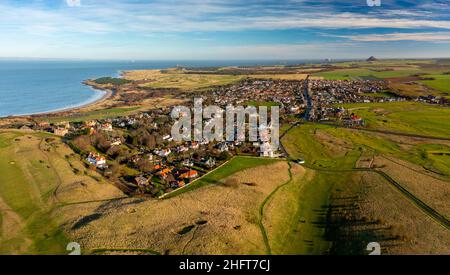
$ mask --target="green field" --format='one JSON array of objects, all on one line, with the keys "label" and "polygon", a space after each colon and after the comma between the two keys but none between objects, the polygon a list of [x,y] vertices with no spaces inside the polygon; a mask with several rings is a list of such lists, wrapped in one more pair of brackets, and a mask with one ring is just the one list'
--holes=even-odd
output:
[{"label": "green field", "polygon": [[305,160],[307,164],[319,168],[336,168],[349,169],[354,168],[355,163],[361,155],[361,151],[357,149],[343,152],[332,152],[314,137],[314,133],[318,131],[325,131],[333,128],[327,125],[306,124],[301,126],[293,128],[282,140],[284,146],[292,158],[296,159],[301,158]]},{"label": "green field", "polygon": [[81,114],[75,114],[67,116],[60,116],[48,118],[42,118],[37,120],[43,121],[43,120],[47,121],[51,123],[56,123],[64,121],[73,122],[79,122],[97,119],[105,119],[128,115],[140,109],[140,107],[129,107],[125,108],[114,108],[94,111],[79,113]]},{"label": "green field", "polygon": [[351,174],[334,173],[317,173],[311,170],[307,169],[305,177],[295,180],[291,183],[281,188],[270,202],[273,206],[277,216],[283,217],[277,219],[273,226],[273,230],[274,234],[269,236],[271,248],[273,254],[292,255],[313,255],[328,254],[333,242],[326,237],[327,210],[326,206],[330,203],[330,197],[336,185],[341,184],[348,184],[351,179]]},{"label": "green field", "polygon": [[[361,253],[361,244],[370,240],[376,233],[376,228],[368,234],[356,233],[352,250],[340,242],[333,243],[334,238],[340,238],[339,234],[324,230],[328,228],[325,209],[330,203],[339,206],[341,202],[331,199],[341,196],[352,196],[359,197],[363,187],[359,183],[365,172],[355,169],[359,159],[368,159],[380,155],[402,160],[406,163],[411,163],[440,175],[440,178],[450,180],[450,146],[439,144],[435,144],[431,141],[405,146],[388,138],[373,133],[342,128],[337,128],[331,125],[315,124],[303,124],[292,129],[283,137],[282,142],[289,155],[293,158],[301,158],[305,160],[306,176],[297,184],[292,184],[285,186],[278,192],[277,196],[283,196],[276,203],[282,205],[278,209],[285,219],[278,222],[276,231],[280,232],[274,236],[271,244],[273,252],[296,254],[347,253]],[[416,195],[424,200],[428,197],[419,191]],[[406,167],[401,173],[412,173]],[[346,194],[340,193],[346,189]]]},{"label": "green field", "polygon": [[343,106],[350,110],[364,119],[367,127],[373,129],[394,131],[403,132],[411,134],[423,135],[446,138],[450,137],[450,108],[441,106],[424,104],[412,102],[396,102],[394,103],[375,103],[353,104],[347,104]]},{"label": "green field", "polygon": [[[21,147],[18,151],[14,145],[16,139],[25,139],[24,135],[17,133],[6,133],[0,132],[0,142],[3,146],[0,152],[0,198],[13,212],[6,214],[4,211],[2,215],[8,215],[10,226],[14,223],[19,227],[22,227],[21,232],[3,232],[0,242],[0,254],[17,253],[51,254],[63,252],[67,239],[62,231],[54,221],[50,213],[50,209],[47,200],[44,199],[49,189],[56,187],[52,185],[43,186],[42,180],[46,180],[47,184],[56,182],[55,175],[49,172],[50,169],[45,165],[35,163],[39,159],[44,159],[44,157],[27,146]],[[1,218],[5,222],[5,217]]]},{"label": "green field", "polygon": [[445,74],[440,75],[427,75],[423,77],[430,78],[434,78],[434,80],[426,80],[420,81],[424,84],[434,89],[444,92],[448,95],[450,94],[450,74]]},{"label": "green field", "polygon": [[351,68],[347,69],[338,69],[331,71],[315,73],[313,76],[317,76],[332,80],[348,80],[367,79],[369,78],[373,80],[380,79],[398,77],[404,77],[412,75],[420,72],[420,70],[415,68],[404,69],[386,70],[376,70],[368,68]]}]

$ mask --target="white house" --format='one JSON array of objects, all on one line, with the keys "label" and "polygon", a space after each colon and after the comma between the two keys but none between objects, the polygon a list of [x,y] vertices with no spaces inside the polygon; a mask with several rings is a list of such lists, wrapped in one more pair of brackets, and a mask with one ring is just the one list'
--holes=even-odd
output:
[{"label": "white house", "polygon": [[97,167],[98,168],[106,168],[108,167],[106,163],[106,158],[97,153],[94,153],[90,152],[86,160],[91,164]]}]

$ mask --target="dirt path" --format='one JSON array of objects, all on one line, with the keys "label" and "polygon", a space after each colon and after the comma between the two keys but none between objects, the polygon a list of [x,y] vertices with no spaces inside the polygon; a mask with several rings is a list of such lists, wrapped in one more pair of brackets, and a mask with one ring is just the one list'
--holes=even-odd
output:
[{"label": "dirt path", "polygon": [[[450,231],[450,221],[446,219],[446,217],[442,215],[437,211],[425,203],[413,194],[403,187],[400,183],[396,181],[387,174],[385,172],[371,168],[364,168],[342,169],[329,169],[317,168],[307,164],[302,165],[309,169],[314,170],[320,172],[331,173],[354,172],[366,172],[375,173],[379,175],[385,179],[390,185],[402,194],[404,198],[408,200],[420,210],[439,224],[445,228]],[[429,139],[446,140],[450,140],[450,139],[434,137],[425,137]],[[368,130],[372,132],[393,133],[388,131]],[[422,136],[406,134],[399,134],[400,135],[415,137],[424,137]],[[286,150],[287,159],[292,159]],[[367,129],[356,129],[364,131]],[[285,134],[289,131],[287,131],[283,134]],[[394,133],[392,134],[397,134],[399,133]]]},{"label": "dirt path", "polygon": [[262,203],[259,208],[259,214],[258,225],[261,231],[266,249],[266,252],[269,256],[271,253],[271,249],[268,238],[266,229],[265,228],[263,223],[264,215],[264,209],[269,200],[276,194],[278,190],[292,182],[293,178],[291,168],[292,170],[292,166],[290,162],[288,162],[288,166],[289,166],[288,170],[289,176],[289,180],[283,184],[280,185],[275,189],[266,197]]}]

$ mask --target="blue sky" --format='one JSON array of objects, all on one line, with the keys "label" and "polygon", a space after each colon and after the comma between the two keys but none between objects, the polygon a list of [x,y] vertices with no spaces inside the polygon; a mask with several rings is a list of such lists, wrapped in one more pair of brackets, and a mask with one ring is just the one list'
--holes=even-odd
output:
[{"label": "blue sky", "polygon": [[434,57],[450,57],[450,0],[410,1],[381,0],[381,7],[369,7],[366,0],[310,1],[306,0],[94,0],[0,0],[0,57],[60,58],[79,59],[189,60],[212,59],[216,60],[231,59],[286,59],[365,58],[371,55],[383,58]]}]

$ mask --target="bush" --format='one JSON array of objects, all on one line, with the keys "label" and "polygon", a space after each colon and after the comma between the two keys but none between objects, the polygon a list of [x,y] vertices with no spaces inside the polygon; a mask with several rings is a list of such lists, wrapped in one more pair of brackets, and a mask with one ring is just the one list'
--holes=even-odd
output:
[{"label": "bush", "polygon": [[126,84],[130,82],[132,81],[130,81],[125,79],[119,78],[106,77],[102,77],[95,80],[94,82],[98,84],[106,84],[121,85]]}]

